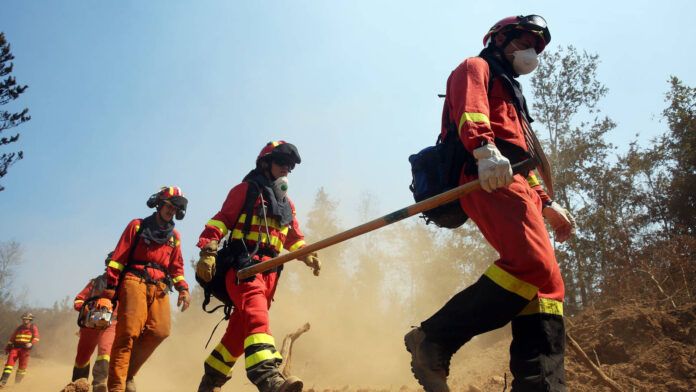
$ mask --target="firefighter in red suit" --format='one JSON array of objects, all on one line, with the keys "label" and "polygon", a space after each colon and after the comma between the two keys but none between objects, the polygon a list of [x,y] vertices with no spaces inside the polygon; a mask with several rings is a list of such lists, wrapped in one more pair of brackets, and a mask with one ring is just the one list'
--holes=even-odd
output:
[{"label": "firefighter in red suit", "polygon": [[119,312],[109,367],[108,388],[110,392],[135,391],[134,376],[162,341],[169,336],[171,323],[169,297],[170,286],[178,291],[177,305],[184,311],[190,304],[188,285],[185,279],[179,232],[174,227],[174,216],[178,221],[184,218],[188,202],[178,187],[163,187],[147,200],[148,207],[157,209],[152,215],[143,219],[134,219],[126,227],[114,251],[106,272],[107,278],[107,288],[102,291],[102,299],[118,300]]},{"label": "firefighter in red suit", "polygon": [[[275,257],[283,249],[291,251],[301,248],[305,243],[296,217],[293,202],[286,196],[287,186],[287,176],[301,159],[295,145],[281,141],[268,143],[262,150],[256,162],[256,168],[249,173],[242,182],[231,189],[221,209],[206,225],[197,244],[201,249],[201,257],[196,268],[198,278],[206,282],[213,278],[219,241],[227,236],[226,249],[232,249],[235,264],[223,277],[227,292],[235,307],[222,340],[204,362],[204,373],[198,391],[203,392],[219,391],[222,386],[230,377],[233,365],[243,354],[247,377],[262,392],[296,392],[302,390],[303,384],[296,376],[284,377],[277,369],[282,360],[270,331],[268,311],[275,292],[281,268],[258,274],[244,281],[237,281],[236,270]],[[315,252],[302,259],[319,276],[320,262]]]},{"label": "firefighter in red suit", "polygon": [[[107,392],[107,380],[111,349],[115,335],[116,325],[117,311],[114,307],[111,324],[106,329],[100,329],[81,327],[79,333],[79,338],[76,357],[72,375],[72,381],[82,378],[89,378],[90,360],[96,347],[97,349],[97,355],[92,372],[93,379],[92,386],[92,392]],[[79,312],[83,307],[86,301],[100,297],[102,292],[107,286],[106,272],[90,280],[88,284],[76,296],[74,302],[74,309]],[[107,266],[113,253],[110,253],[106,260]]]},{"label": "firefighter in red suit", "polygon": [[565,337],[563,317],[564,285],[545,224],[544,217],[554,230],[556,241],[562,242],[570,237],[575,223],[569,212],[551,200],[542,188],[533,172],[513,176],[510,164],[531,157],[536,158],[545,184],[551,193],[552,188],[548,165],[530,126],[531,122],[517,76],[532,72],[538,63],[537,56],[550,41],[550,34],[544,19],[536,15],[508,17],[495,24],[484,37],[484,49],[479,56],[466,59],[451,74],[448,80],[443,113],[442,136],[456,131],[468,158],[460,177],[460,185],[479,178],[483,189],[460,198],[461,206],[500,255],[477,282],[457,294],[432,316],[405,336],[406,347],[412,356],[411,364],[414,375],[427,392],[449,391],[446,381],[451,356],[464,344],[476,335],[501,327],[511,322],[513,338],[510,350],[510,365],[513,391],[565,391],[564,362]]},{"label": "firefighter in red suit", "polygon": [[15,378],[15,383],[20,383],[26,374],[30,355],[30,351],[40,338],[38,328],[33,322],[33,315],[27,312],[22,315],[22,324],[16,328],[9,340],[5,348],[5,352],[8,357],[0,381],[0,389],[6,384],[14,368],[15,364],[18,360],[19,364]]}]

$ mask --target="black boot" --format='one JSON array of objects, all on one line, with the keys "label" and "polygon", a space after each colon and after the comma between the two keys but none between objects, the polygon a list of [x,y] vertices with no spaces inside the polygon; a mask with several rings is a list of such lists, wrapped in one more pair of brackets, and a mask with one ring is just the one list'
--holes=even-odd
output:
[{"label": "black boot", "polygon": [[92,373],[93,378],[92,387],[92,392],[107,392],[107,381],[108,375],[109,361],[105,359],[101,359],[96,361]]},{"label": "black boot", "polygon": [[216,372],[210,371],[209,372],[207,368],[203,376],[199,385],[197,392],[220,392],[221,388],[231,377],[226,377]]},{"label": "black boot", "polygon": [[7,382],[11,374],[11,372],[8,372],[5,370],[0,378],[0,388],[4,386]]},{"label": "black boot", "polygon": [[298,377],[294,376],[285,377],[277,371],[276,373],[258,383],[257,386],[260,392],[301,392],[303,388],[303,382]]},{"label": "black boot", "polygon": [[80,367],[74,366],[72,376],[72,380],[70,381],[74,382],[79,379],[84,378],[89,378],[90,365],[89,363],[84,367]]},{"label": "black boot", "polygon": [[445,350],[441,345],[428,341],[425,334],[421,328],[414,328],[403,338],[407,349],[412,356],[411,363],[411,368],[414,375],[426,392],[448,392],[447,378],[449,374],[449,366],[452,353]]}]

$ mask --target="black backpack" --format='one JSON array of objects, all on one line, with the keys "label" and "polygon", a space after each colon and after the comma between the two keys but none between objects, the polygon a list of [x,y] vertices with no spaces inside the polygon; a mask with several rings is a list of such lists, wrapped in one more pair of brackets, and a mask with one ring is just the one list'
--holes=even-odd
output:
[{"label": "black backpack", "polygon": [[[457,132],[450,127],[447,132],[444,141],[440,135],[435,145],[428,147],[408,157],[411,164],[412,178],[410,188],[416,203],[452,189],[459,185],[459,178],[463,167],[466,161],[474,159],[464,148],[457,136]],[[427,224],[434,223],[440,227],[454,229],[464,224],[468,218],[458,199],[422,213]]]},{"label": "black backpack", "polygon": [[[256,250],[250,253],[243,248],[242,241],[250,232],[255,202],[261,192],[256,182],[248,181],[249,185],[245,198],[244,204],[240,214],[246,214],[241,241],[233,241],[228,238],[225,242],[223,246],[218,252],[216,259],[215,273],[211,281],[205,282],[196,275],[196,280],[204,291],[204,300],[202,304],[203,310],[208,313],[212,313],[221,307],[224,308],[225,319],[229,317],[235,307],[227,292],[226,283],[226,276],[230,268],[239,269],[241,259],[250,260]],[[207,309],[212,296],[218,299],[222,304],[210,310]]]}]

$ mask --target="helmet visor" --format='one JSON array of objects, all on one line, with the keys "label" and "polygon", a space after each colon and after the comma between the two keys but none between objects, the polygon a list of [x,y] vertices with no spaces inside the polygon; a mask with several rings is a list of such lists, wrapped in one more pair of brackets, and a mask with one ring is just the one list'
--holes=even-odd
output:
[{"label": "helmet visor", "polygon": [[544,47],[550,43],[551,39],[550,32],[548,28],[547,24],[544,18],[538,15],[530,15],[526,16],[519,17],[519,26],[526,30],[539,35],[543,39],[544,43]]}]

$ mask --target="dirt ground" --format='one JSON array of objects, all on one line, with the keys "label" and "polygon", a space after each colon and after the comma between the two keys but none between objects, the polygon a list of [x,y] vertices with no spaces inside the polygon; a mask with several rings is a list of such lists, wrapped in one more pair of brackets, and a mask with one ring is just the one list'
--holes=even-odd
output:
[{"label": "dirt ground", "polygon": [[[600,363],[601,369],[627,391],[671,392],[696,390],[696,302],[676,310],[636,304],[599,310],[589,310],[569,320],[568,330],[592,360]],[[381,337],[370,346],[356,345],[365,336],[344,334],[353,329],[334,330],[334,343],[321,331],[334,326],[327,320],[316,319],[310,330],[298,340],[293,353],[292,372],[305,380],[305,390],[317,392],[419,391],[418,386],[409,372],[409,357],[403,348],[401,339],[408,326]],[[139,390],[148,392],[191,391],[196,389],[202,370],[202,363],[210,350],[202,348],[217,320],[210,317],[196,318],[198,324],[196,329],[175,328],[170,338],[158,349],[136,379]],[[509,390],[510,376],[507,368],[510,333],[506,328],[477,338],[458,352],[452,360],[452,369],[449,381],[453,391],[480,392]],[[13,385],[13,377],[5,390],[17,392],[42,391],[60,391],[69,380],[77,337],[73,336],[60,343],[65,346],[58,358],[32,358],[26,379],[21,385]],[[608,391],[569,348],[566,360],[568,390],[583,392]],[[233,378],[222,390],[256,391],[246,378],[240,364],[234,369]],[[295,330],[301,324],[290,320],[276,328],[278,339]],[[222,334],[221,328],[216,332],[213,342]]]}]

